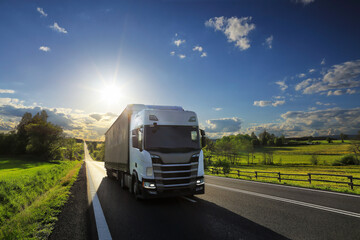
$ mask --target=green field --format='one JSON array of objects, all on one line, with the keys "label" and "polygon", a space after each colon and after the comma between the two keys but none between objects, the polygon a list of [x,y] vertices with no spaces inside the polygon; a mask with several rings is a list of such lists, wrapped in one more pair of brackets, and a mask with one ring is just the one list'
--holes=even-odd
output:
[{"label": "green field", "polygon": [[[207,163],[209,168],[213,168],[220,160],[230,162],[231,173],[224,175],[222,171],[222,165],[217,168],[220,174],[214,174],[219,176],[239,178],[236,172],[237,170],[254,172],[255,171],[281,172],[283,174],[297,174],[318,173],[342,175],[347,175],[360,178],[360,165],[344,166],[331,166],[343,157],[352,153],[350,150],[351,143],[347,141],[343,143],[339,140],[332,142],[320,141],[320,144],[312,145],[285,146],[277,147],[263,147],[255,148],[253,160],[250,153],[249,165],[248,162],[247,153],[243,153],[235,159],[228,156],[213,154],[211,158],[211,164]],[[244,173],[244,175],[250,175],[252,177],[240,176],[241,179],[245,179],[266,182],[314,188],[351,193],[360,194],[360,187],[354,186],[354,190],[350,189],[349,185],[345,184],[315,181],[311,183],[307,182],[286,180],[280,182],[275,178],[255,178],[255,173],[249,174]],[[341,182],[349,182],[349,179],[345,177],[325,176],[316,176],[316,179]],[[273,164],[269,164],[265,165],[263,160],[265,155],[270,153],[273,157]],[[306,180],[306,176],[296,177],[292,176],[287,178],[292,178]],[[311,161],[314,155],[318,159],[317,164]],[[261,175],[276,177],[276,174],[263,174]],[[360,184],[360,180],[354,180],[354,184]],[[206,174],[212,174],[212,172],[207,169]],[[204,155],[209,156],[209,151]]]},{"label": "green field", "polygon": [[[312,164],[311,161],[312,155],[315,155],[318,159],[318,165],[330,165],[337,160],[339,160],[344,156],[351,153],[349,150],[350,144],[347,140],[342,144],[340,140],[336,140],[332,143],[328,143],[325,141],[319,141],[321,144],[311,145],[287,146],[273,147],[263,147],[255,148],[254,153],[254,159],[252,159],[250,153],[250,163],[259,164],[263,161],[264,153],[272,153],[273,155],[274,164],[281,165],[305,165]],[[247,154],[243,153],[237,158],[236,163],[242,165],[247,165]],[[224,160],[226,156],[217,155],[213,155],[212,160],[215,161],[220,160]]]},{"label": "green field", "polygon": [[0,239],[27,239],[31,238],[40,239],[46,239],[49,235],[57,219],[56,216],[60,211],[61,206],[66,202],[70,187],[76,178],[81,165],[81,161],[62,161],[44,162],[33,159],[2,157],[0,159]]}]

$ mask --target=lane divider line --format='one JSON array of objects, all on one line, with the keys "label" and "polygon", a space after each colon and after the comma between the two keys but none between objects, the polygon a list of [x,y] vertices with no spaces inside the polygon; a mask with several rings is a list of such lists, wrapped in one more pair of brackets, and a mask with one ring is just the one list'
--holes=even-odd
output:
[{"label": "lane divider line", "polygon": [[100,202],[96,193],[96,191],[92,180],[90,171],[88,167],[88,164],[86,164],[88,180],[90,189],[90,193],[92,198],[93,207],[95,218],[96,228],[97,226],[98,238],[100,240],[112,240],[112,239],[106,220],[103,212],[101,206]]},{"label": "lane divider line", "polygon": [[336,213],[353,217],[360,218],[360,214],[358,213],[342,210],[323,206],[304,202],[274,196],[258,193],[228,187],[207,183],[206,183],[207,186],[211,186],[222,189],[230,191],[237,192],[254,196],[270,199],[279,201],[289,203],[306,207],[318,209],[330,212]]},{"label": "lane divider line", "polygon": [[344,193],[334,192],[322,190],[312,189],[303,187],[291,186],[279,184],[271,183],[269,183],[254,181],[243,179],[228,178],[210,175],[206,175],[206,177],[215,178],[220,178],[224,180],[228,180],[233,182],[240,181],[244,182],[257,184],[270,185],[276,187],[280,187],[291,188],[299,190],[310,191],[327,194],[341,195],[342,196],[351,197],[360,198],[360,195],[348,194]]}]

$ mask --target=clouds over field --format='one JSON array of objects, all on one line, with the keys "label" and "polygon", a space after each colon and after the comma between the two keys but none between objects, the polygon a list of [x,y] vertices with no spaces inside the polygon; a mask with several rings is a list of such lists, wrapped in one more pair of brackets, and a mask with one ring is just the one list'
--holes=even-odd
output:
[{"label": "clouds over field", "polygon": [[251,127],[245,131],[249,133],[253,131],[259,133],[265,129],[270,132],[279,135],[283,134],[286,136],[308,136],[310,135],[315,136],[339,134],[341,133],[354,134],[359,129],[360,123],[360,108],[347,109],[333,108],[329,108],[329,109],[313,111],[289,111],[281,115],[282,119],[281,122],[261,124]]},{"label": "clouds over field", "polygon": [[117,117],[117,115],[113,113],[96,113],[88,114],[82,111],[65,108],[51,108],[35,106],[25,106],[23,101],[13,98],[0,98],[0,131],[9,131],[15,129],[18,123],[25,112],[29,112],[33,115],[45,109],[49,117],[48,116],[48,121],[60,126],[63,127],[65,133],[70,136],[87,139],[103,139],[105,132]]}]

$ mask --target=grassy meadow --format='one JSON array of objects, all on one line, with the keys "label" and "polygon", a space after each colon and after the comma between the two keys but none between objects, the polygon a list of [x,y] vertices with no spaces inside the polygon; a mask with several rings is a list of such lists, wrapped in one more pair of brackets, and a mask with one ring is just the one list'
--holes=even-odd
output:
[{"label": "grassy meadow", "polygon": [[[271,146],[255,148],[253,160],[250,153],[249,162],[246,154],[242,154],[234,160],[228,157],[217,155],[212,155],[211,160],[212,164],[208,164],[208,169],[205,173],[212,175],[211,169],[219,160],[223,161],[226,159],[231,162],[230,166],[231,170],[229,174],[222,173],[213,175],[235,178],[266,182],[321,189],[335,191],[360,194],[360,187],[354,186],[354,191],[346,184],[342,184],[326,182],[314,181],[310,184],[309,182],[285,180],[279,181],[275,178],[261,178],[255,179],[255,171],[281,172],[283,174],[297,174],[318,173],[344,175],[350,175],[360,179],[360,165],[336,166],[332,166],[343,157],[353,153],[349,150],[351,145],[349,141],[341,142],[341,140],[336,140],[329,144],[327,141],[316,141],[321,144],[308,145],[286,146]],[[345,177],[323,176],[314,176],[315,179],[343,182],[349,182],[349,179]],[[264,164],[264,155],[271,153],[274,160],[272,164]],[[253,172],[251,173],[243,173],[243,175],[249,175],[252,177],[242,176],[238,177],[237,170]],[[292,176],[287,178],[307,180],[307,176]],[[276,177],[276,174],[270,174],[260,173],[264,176],[271,176]],[[354,180],[354,184],[360,184],[360,180]],[[312,159],[315,157],[317,160],[316,164]],[[219,171],[222,168],[218,167]]]},{"label": "grassy meadow", "polygon": [[57,219],[56,217],[63,205],[67,200],[70,188],[75,180],[81,165],[81,161],[54,161],[50,162],[38,161],[33,158],[0,157],[0,239],[46,239],[51,232]]}]

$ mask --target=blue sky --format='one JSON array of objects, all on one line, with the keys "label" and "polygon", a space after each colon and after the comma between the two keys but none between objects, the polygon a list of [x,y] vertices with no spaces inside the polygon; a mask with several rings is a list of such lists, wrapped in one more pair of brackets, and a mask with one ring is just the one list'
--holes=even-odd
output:
[{"label": "blue sky", "polygon": [[360,128],[360,39],[359,16],[360,4],[356,1],[300,0],[254,1],[168,1],[0,1],[0,130],[5,131],[13,129],[24,112],[35,112],[45,108],[49,113],[50,120],[62,126],[69,135],[85,138],[99,139],[128,103],[138,103],[182,106],[197,113],[202,126],[211,137],[254,131],[258,133],[265,129],[278,135],[293,136],[338,134],[342,132],[354,135]]}]

